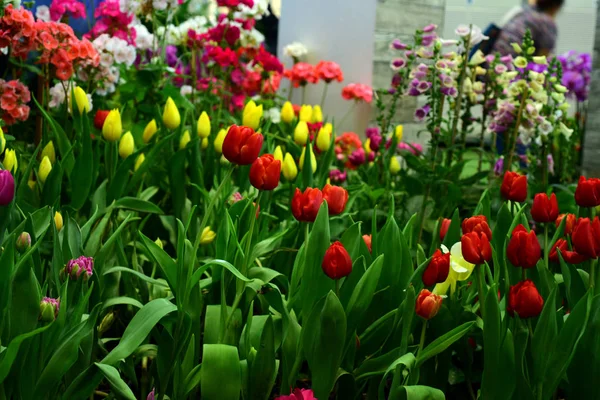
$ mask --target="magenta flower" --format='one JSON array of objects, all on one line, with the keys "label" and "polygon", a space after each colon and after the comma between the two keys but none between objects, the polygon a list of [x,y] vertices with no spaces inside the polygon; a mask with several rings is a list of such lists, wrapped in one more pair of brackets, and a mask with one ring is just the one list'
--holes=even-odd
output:
[{"label": "magenta flower", "polygon": [[314,397],[314,394],[312,390],[312,389],[295,389],[292,394],[288,395],[283,395],[275,398],[275,400],[319,400]]},{"label": "magenta flower", "polygon": [[336,170],[331,170],[329,174],[330,180],[334,183],[342,183],[346,181],[347,177],[347,172],[343,172],[338,169],[334,169]]},{"label": "magenta flower", "polygon": [[503,157],[500,157],[496,162],[494,166],[494,173],[496,176],[500,176],[503,174],[504,166],[504,161]]},{"label": "magenta flower", "polygon": [[0,170],[0,206],[5,206],[11,203],[14,199],[15,187],[14,179],[12,175],[9,171],[5,170]]},{"label": "magenta flower", "polygon": [[426,105],[421,108],[417,109],[415,112],[415,120],[419,122],[423,122],[431,110],[431,107],[428,105]]},{"label": "magenta flower", "polygon": [[348,159],[350,163],[356,166],[358,166],[364,164],[366,160],[366,153],[363,147],[360,148],[355,150],[349,155]]},{"label": "magenta flower", "polygon": [[85,281],[86,280],[93,275],[93,258],[91,257],[80,256],[78,258],[70,260],[65,268],[64,273],[70,277],[75,280],[79,278],[83,272],[84,276]]},{"label": "magenta flower", "polygon": [[391,42],[390,47],[391,49],[400,50],[405,50],[407,47],[407,45],[402,42],[398,39],[395,39]]},{"label": "magenta flower", "polygon": [[428,33],[432,32],[437,29],[437,25],[433,24],[430,24],[426,26],[421,30],[425,33]]},{"label": "magenta flower", "polygon": [[60,303],[59,299],[56,299],[48,297],[44,297],[40,303],[40,315],[39,319],[45,322],[51,322],[55,320],[58,315],[59,311]]}]

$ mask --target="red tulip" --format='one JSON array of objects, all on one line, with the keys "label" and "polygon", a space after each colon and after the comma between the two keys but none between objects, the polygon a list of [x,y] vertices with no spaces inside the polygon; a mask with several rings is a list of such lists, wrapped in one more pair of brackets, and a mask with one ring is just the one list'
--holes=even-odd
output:
[{"label": "red tulip", "polygon": [[330,278],[336,280],[349,275],[352,270],[352,261],[349,254],[341,242],[337,241],[328,248],[324,256],[322,263],[322,268],[325,274]]},{"label": "red tulip", "polygon": [[370,253],[371,251],[372,253],[372,235],[366,235],[366,234],[362,236],[362,237]]},{"label": "red tulip", "polygon": [[463,220],[462,227],[463,234],[472,233],[470,232],[482,233],[487,236],[488,242],[492,237],[492,233],[490,228],[487,222],[487,218],[482,215],[477,215],[479,216],[474,216],[470,218]]},{"label": "red tulip", "polygon": [[298,221],[313,222],[316,218],[320,207],[323,201],[323,196],[321,190],[314,188],[308,188],[302,193],[297,187],[292,200],[291,209],[292,207],[292,213]]},{"label": "red tulip", "polygon": [[434,253],[431,260],[429,264],[423,273],[422,278],[423,282],[425,286],[431,286],[437,283],[443,283],[447,278],[449,273],[450,263],[450,253],[442,253],[438,248]]},{"label": "red tulip", "polygon": [[445,218],[443,218],[441,222],[440,231],[439,233],[440,237],[440,241],[443,241],[451,224],[451,219]]},{"label": "red tulip", "polygon": [[464,234],[461,239],[462,255],[467,262],[474,264],[482,264],[486,261],[491,260],[492,254],[491,244],[486,234],[474,232],[469,232],[471,233]]},{"label": "red tulip", "polygon": [[508,305],[507,310],[511,316],[516,313],[520,318],[528,318],[538,316],[541,312],[543,308],[544,302],[535,285],[531,280],[525,280],[513,286],[511,286],[508,297]]},{"label": "red tulip", "polygon": [[326,184],[322,191],[323,195],[323,199],[327,201],[329,213],[331,215],[337,215],[342,213],[345,207],[348,200],[348,192],[344,188],[337,186],[333,186],[329,184]]},{"label": "red tulip", "polygon": [[96,129],[102,130],[102,128],[107,117],[110,111],[108,110],[98,110],[95,115],[94,120],[94,125]]},{"label": "red tulip", "polygon": [[229,130],[224,140],[222,148],[222,152],[226,159],[233,163],[241,165],[250,165],[256,160],[260,152],[263,142],[263,138],[262,134],[254,132],[254,129],[244,126],[232,125]]},{"label": "red tulip", "polygon": [[556,196],[553,192],[550,197],[545,193],[537,193],[534,198],[532,207],[531,212],[534,221],[541,223],[554,222],[558,218],[559,212]]},{"label": "red tulip", "polygon": [[511,171],[507,171],[504,176],[503,181],[501,187],[501,193],[503,197],[507,200],[518,202],[522,202],[526,200],[527,194],[527,177]]},{"label": "red tulip", "polygon": [[594,178],[587,179],[581,175],[575,193],[575,200],[578,205],[582,207],[595,207],[600,205],[600,179]]},{"label": "red tulip", "polygon": [[514,266],[528,269],[535,267],[541,256],[541,248],[535,232],[531,231],[528,233],[524,226],[520,224],[513,230],[512,235],[507,247],[507,257]]},{"label": "red tulip", "polygon": [[272,190],[276,188],[278,184],[281,171],[281,163],[279,160],[275,160],[271,154],[265,154],[256,159],[252,164],[249,173],[250,183],[256,188],[260,190]]},{"label": "red tulip", "polygon": [[580,254],[592,259],[600,256],[600,221],[597,216],[592,222],[589,218],[580,218],[575,227],[572,234],[572,243],[575,251]]},{"label": "red tulip", "polygon": [[563,239],[558,239],[551,249],[549,255],[549,259],[551,262],[558,263],[559,261],[558,253],[557,249],[560,249],[561,255],[565,261],[571,264],[579,264],[587,260],[588,258],[574,251],[569,251],[568,244],[567,240]]},{"label": "red tulip", "polygon": [[438,313],[443,301],[442,297],[438,295],[431,293],[428,289],[423,289],[419,294],[417,298],[415,308],[416,314],[425,319],[428,320],[434,317]]},{"label": "red tulip", "polygon": [[564,233],[565,235],[569,235],[571,234],[576,223],[576,218],[574,214],[560,214],[556,220],[556,226],[558,229],[564,217],[565,218],[566,216],[566,220],[564,229]]}]

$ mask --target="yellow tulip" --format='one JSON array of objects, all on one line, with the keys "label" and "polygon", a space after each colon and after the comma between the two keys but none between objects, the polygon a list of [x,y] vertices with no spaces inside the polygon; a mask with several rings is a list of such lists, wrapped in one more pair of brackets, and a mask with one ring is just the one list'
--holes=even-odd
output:
[{"label": "yellow tulip", "polygon": [[222,153],[222,149],[223,143],[228,131],[224,130],[226,129],[221,129],[218,133],[215,139],[214,144],[214,148],[217,153]]},{"label": "yellow tulip", "polygon": [[282,146],[277,146],[274,151],[273,154],[273,156],[275,160],[280,160],[278,161],[283,162],[284,156],[283,158],[283,153],[281,147]]},{"label": "yellow tulip", "polygon": [[184,149],[190,141],[191,140],[189,131],[187,129],[180,138],[179,149]]},{"label": "yellow tulip", "polygon": [[298,173],[298,169],[294,160],[290,153],[286,153],[283,163],[282,168],[282,172],[286,180],[291,181],[295,180],[295,177],[296,179]]},{"label": "yellow tulip", "polygon": [[401,166],[397,157],[392,157],[390,161],[389,169],[391,173],[395,175],[396,174],[401,170]]},{"label": "yellow tulip", "polygon": [[321,127],[317,136],[316,143],[318,149],[323,152],[327,151],[330,147],[331,143],[331,132],[327,129],[325,127]]},{"label": "yellow tulip", "polygon": [[300,121],[309,122],[312,120],[313,110],[312,106],[308,105],[302,105],[299,114],[299,119]]},{"label": "yellow tulip", "polygon": [[296,144],[301,145],[305,145],[307,141],[309,136],[309,132],[307,123],[303,120],[299,121],[294,131],[294,140]]},{"label": "yellow tulip", "polygon": [[7,149],[4,156],[3,165],[5,169],[13,173],[13,174],[16,173],[18,167],[18,163],[15,151],[10,149]]},{"label": "yellow tulip", "polygon": [[168,97],[164,108],[163,115],[163,124],[169,129],[173,130],[177,128],[180,124],[181,120],[180,114],[178,109],[171,97]]},{"label": "yellow tulip", "polygon": [[5,151],[4,150],[6,145],[6,140],[3,132],[1,126],[0,129],[0,154]]},{"label": "yellow tulip", "polygon": [[[473,271],[475,265],[470,263],[465,260],[462,254],[462,247],[459,241],[452,246],[450,253],[450,265],[449,274],[446,280],[442,283],[436,284],[433,293],[440,295],[445,295],[450,287],[451,294],[455,293],[457,281],[464,281],[468,279]],[[443,253],[447,253],[448,249],[444,246],[442,246]]]},{"label": "yellow tulip", "polygon": [[134,165],[134,172],[137,171],[144,162],[145,160],[145,156],[142,152],[137,158]]},{"label": "yellow tulip", "polygon": [[61,213],[57,211],[56,211],[54,215],[54,221],[57,231],[61,231],[63,227],[63,218]]},{"label": "yellow tulip", "polygon": [[294,110],[292,105],[291,102],[287,101],[288,102],[285,102],[281,110],[281,120],[287,123],[288,123],[292,122],[295,116]]},{"label": "yellow tulip", "polygon": [[203,150],[207,148],[209,143],[208,138],[203,138],[201,144],[201,149]]},{"label": "yellow tulip", "polygon": [[91,107],[90,106],[89,100],[86,93],[85,92],[81,87],[75,87],[73,94],[74,99],[80,114],[87,113],[89,112]]},{"label": "yellow tulip", "polygon": [[211,122],[209,117],[206,112],[203,111],[200,116],[197,122],[197,135],[201,138],[206,138],[210,135],[211,131]]},{"label": "yellow tulip", "polygon": [[56,160],[56,158],[55,149],[52,141],[51,141],[47,143],[47,144],[43,149],[41,155],[42,159],[46,156],[47,156],[53,165]]},{"label": "yellow tulip", "polygon": [[323,116],[321,108],[319,105],[315,105],[312,111],[312,115],[311,122],[314,123],[322,122],[323,120]]},{"label": "yellow tulip", "polygon": [[247,103],[243,111],[242,124],[255,130],[259,128],[260,120],[263,115],[263,105],[257,106],[252,100]]},{"label": "yellow tulip", "polygon": [[326,131],[330,133],[330,134],[333,133],[333,125],[330,123],[326,123],[323,127]]},{"label": "yellow tulip", "polygon": [[367,154],[371,152],[370,143],[370,138],[367,138],[363,144],[363,147]]},{"label": "yellow tulip", "polygon": [[131,133],[132,132],[127,131],[121,138],[119,142],[119,149],[118,149],[120,157],[124,159],[131,155],[133,153],[134,149],[134,139]]},{"label": "yellow tulip", "polygon": [[396,137],[398,142],[401,142],[403,137],[403,125],[397,125],[395,129],[395,135]]},{"label": "yellow tulip", "polygon": [[52,165],[48,157],[46,155],[42,160],[39,167],[38,171],[38,175],[39,179],[42,184],[45,183],[46,180],[52,169]]},{"label": "yellow tulip", "polygon": [[144,143],[148,143],[158,130],[157,124],[154,118],[145,126],[143,133],[143,141]]},{"label": "yellow tulip", "polygon": [[[317,163],[315,155],[311,148],[309,151],[310,153],[312,172],[315,173],[317,168]],[[299,162],[299,167],[301,171],[303,169],[305,157],[306,147],[304,147],[301,154]]]},{"label": "yellow tulip", "polygon": [[216,237],[216,233],[209,227],[211,226],[208,226],[203,229],[201,236],[200,243],[202,245],[210,244]]},{"label": "yellow tulip", "polygon": [[122,131],[122,125],[120,113],[118,109],[111,110],[106,118],[102,128],[102,134],[105,140],[112,142],[116,142],[121,137]]}]

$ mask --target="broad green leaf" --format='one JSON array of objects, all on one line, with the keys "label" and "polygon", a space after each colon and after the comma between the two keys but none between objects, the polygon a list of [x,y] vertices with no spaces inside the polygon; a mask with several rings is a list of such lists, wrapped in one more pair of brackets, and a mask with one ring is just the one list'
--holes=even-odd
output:
[{"label": "broad green leaf", "polygon": [[437,338],[426,347],[418,355],[416,363],[417,367],[423,364],[427,360],[442,352],[470,331],[470,329],[474,326],[475,322],[467,322],[455,328],[443,335]]},{"label": "broad green leaf", "polygon": [[16,337],[12,340],[1,354],[3,354],[3,358],[0,361],[0,383],[2,383],[9,373],[13,363],[18,353],[19,348],[23,341],[39,334],[50,328],[53,324],[49,324],[42,327],[32,331],[20,335]]},{"label": "broad green leaf", "polygon": [[138,198],[132,197],[122,197],[115,202],[114,205],[115,208],[121,208],[141,212],[155,214],[163,214],[162,210],[158,206],[153,203]]},{"label": "broad green leaf", "polygon": [[549,360],[548,353],[555,342],[558,334],[558,330],[556,318],[556,293],[558,289],[556,287],[544,302],[544,307],[536,325],[533,337],[531,343],[531,350],[533,357],[533,362],[531,374],[533,383],[543,381]]},{"label": "broad green leaf", "polygon": [[249,369],[248,382],[250,399],[263,400],[268,400],[274,385],[278,370],[275,355],[275,346],[274,329],[272,317],[270,315],[263,325],[257,346],[253,346],[256,350],[256,354],[251,361],[249,358]]},{"label": "broad green leaf", "polygon": [[158,265],[163,273],[164,276],[173,292],[176,291],[177,264],[170,256],[153,241],[140,232],[140,236],[143,243],[154,260]]},{"label": "broad green leaf", "polygon": [[[446,398],[443,392],[440,390],[432,387],[415,385],[416,386],[401,386],[401,395],[398,399],[415,400],[443,400]],[[389,398],[392,400],[392,397]]]},{"label": "broad green leaf", "polygon": [[118,370],[112,366],[96,362],[95,364],[105,377],[109,383],[111,387],[119,396],[129,400],[137,400],[134,394],[129,387],[121,377]]},{"label": "broad green leaf", "polygon": [[346,335],[347,339],[351,338],[362,319],[370,304],[379,281],[384,261],[384,255],[380,255],[367,270],[354,289],[347,306],[346,305],[347,327],[347,331]]},{"label": "broad green leaf", "polygon": [[380,400],[384,400],[385,386],[387,381],[387,377],[390,373],[394,373],[394,374],[402,372],[402,370],[407,370],[409,371],[415,367],[416,359],[413,353],[406,353],[395,360],[390,364],[385,371],[382,379],[381,379],[378,391],[378,397]]},{"label": "broad green leaf", "polygon": [[242,384],[240,366],[237,347],[221,344],[205,344],[203,348],[203,355],[200,387],[201,385],[202,398],[208,400],[239,400]]},{"label": "broad green leaf", "polygon": [[144,281],[153,285],[157,285],[163,287],[169,287],[164,282],[156,279],[151,278],[144,274],[127,267],[116,266],[107,270],[103,272],[103,275],[106,275],[119,272],[125,272],[136,276]]},{"label": "broad green leaf", "polygon": [[106,300],[103,305],[103,309],[118,305],[130,305],[140,309],[144,306],[141,302],[133,298],[122,296],[120,297],[113,297]]},{"label": "broad green leaf", "polygon": [[73,169],[70,173],[71,189],[71,205],[75,210],[79,210],[85,203],[88,199],[93,182],[93,157],[92,142],[89,130],[89,120],[86,118],[82,118],[82,124],[83,130],[81,133],[81,139],[82,143],[81,150],[75,160],[75,164]]}]

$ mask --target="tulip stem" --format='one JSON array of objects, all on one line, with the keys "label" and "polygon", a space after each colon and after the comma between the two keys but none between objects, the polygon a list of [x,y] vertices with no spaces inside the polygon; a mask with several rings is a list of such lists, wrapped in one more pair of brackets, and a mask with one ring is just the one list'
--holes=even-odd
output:
[{"label": "tulip stem", "polygon": [[427,320],[423,320],[423,323],[422,328],[417,356],[418,357],[422,351],[422,350],[424,346],[426,336]]},{"label": "tulip stem", "polygon": [[549,228],[548,223],[545,223],[544,232],[544,256],[546,268],[547,269],[549,270],[549,258],[548,260],[549,255],[549,251],[548,232]]},{"label": "tulip stem", "polygon": [[249,231],[249,235],[247,239],[244,257],[245,258],[244,267],[241,273],[245,276],[247,275],[250,264],[253,260],[250,259],[250,253],[253,233],[256,219],[256,215],[260,202],[261,197],[263,192],[259,190],[259,193],[256,199],[256,205],[252,205],[254,212],[253,214],[252,212],[250,227]]},{"label": "tulip stem", "polygon": [[596,276],[595,278],[596,272],[596,268],[598,260],[597,259],[593,259],[592,261],[591,259],[590,270],[589,281],[589,285],[592,291],[592,295],[596,294],[595,293],[595,282]]},{"label": "tulip stem", "polygon": [[336,295],[339,299],[340,285],[340,279],[336,279],[335,281],[335,285]]},{"label": "tulip stem", "polygon": [[320,107],[323,108],[324,104],[327,94],[328,89],[328,85],[326,82],[323,90],[321,99],[320,103]]},{"label": "tulip stem", "polygon": [[482,319],[484,318],[484,293],[483,291],[484,277],[481,264],[480,264],[476,266],[477,270],[478,285],[479,299],[480,311]]}]

